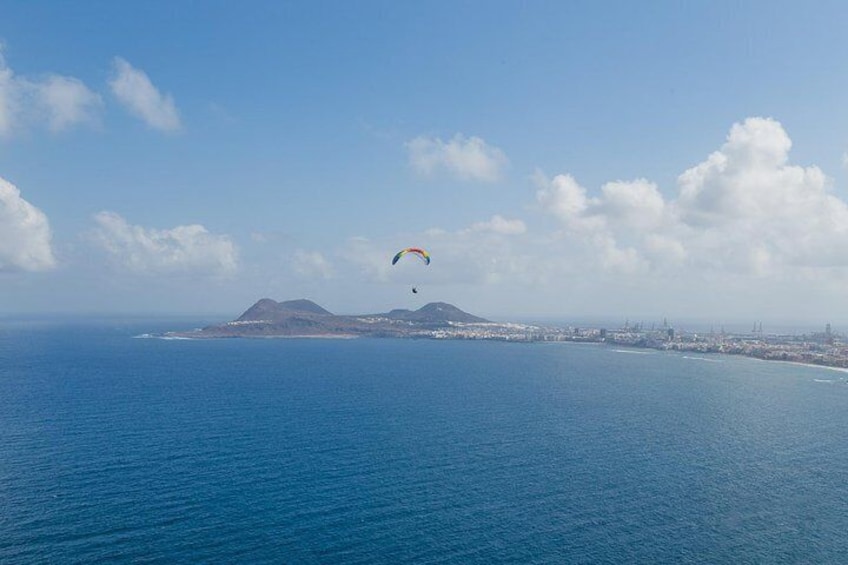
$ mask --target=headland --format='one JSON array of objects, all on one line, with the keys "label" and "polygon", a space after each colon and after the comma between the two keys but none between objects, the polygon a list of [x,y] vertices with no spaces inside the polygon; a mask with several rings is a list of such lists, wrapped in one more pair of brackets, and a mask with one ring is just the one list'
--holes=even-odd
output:
[{"label": "headland", "polygon": [[430,303],[417,310],[397,309],[386,313],[353,315],[336,315],[306,298],[279,302],[264,297],[234,320],[186,332],[169,332],[161,337],[198,339],[231,338],[345,338],[370,337],[476,340],[495,340],[517,342],[568,342],[609,344],[621,347],[713,354],[739,355],[766,360],[782,361],[837,368],[848,368],[848,343],[842,335],[830,331],[829,325],[822,333],[804,334],[765,334],[756,328],[749,333],[691,332],[672,328],[665,324],[658,328],[646,329],[640,325],[615,329],[564,327],[493,321],[467,313],[453,305],[442,302]]}]

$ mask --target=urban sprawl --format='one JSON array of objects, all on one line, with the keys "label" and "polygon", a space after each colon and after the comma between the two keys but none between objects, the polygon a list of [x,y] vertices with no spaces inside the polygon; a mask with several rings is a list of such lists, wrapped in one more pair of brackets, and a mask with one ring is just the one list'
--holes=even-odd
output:
[{"label": "urban sprawl", "polygon": [[829,323],[823,331],[809,334],[785,335],[763,333],[762,326],[755,325],[750,333],[704,332],[677,331],[666,324],[648,329],[639,324],[618,329],[564,327],[560,328],[521,324],[477,323],[471,324],[451,323],[450,327],[430,331],[426,337],[438,339],[487,339],[528,342],[546,342],[551,341],[613,344],[618,346],[673,351],[741,355],[762,359],[813,364],[831,367],[848,368],[848,343],[843,336],[832,331]]}]

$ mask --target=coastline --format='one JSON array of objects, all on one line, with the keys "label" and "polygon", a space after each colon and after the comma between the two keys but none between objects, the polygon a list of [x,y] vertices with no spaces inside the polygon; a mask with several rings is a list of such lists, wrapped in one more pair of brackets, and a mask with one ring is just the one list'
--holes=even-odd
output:
[{"label": "coastline", "polygon": [[414,311],[401,309],[379,314],[336,315],[307,299],[299,299],[280,302],[264,297],[234,320],[187,331],[170,331],[154,336],[164,339],[354,339],[359,337],[413,339],[501,341],[523,343],[572,343],[602,345],[625,348],[621,353],[644,354],[650,351],[672,351],[696,356],[710,354],[734,355],[848,372],[848,342],[828,325],[823,332],[797,335],[764,334],[756,329],[749,333],[697,332],[674,328],[664,321],[662,325],[647,329],[640,323],[619,328],[554,326],[492,321],[469,314],[448,303],[432,302]]},{"label": "coastline", "polygon": [[167,332],[169,333],[159,335],[149,334],[143,334],[132,337],[137,338],[146,338],[166,340],[188,340],[199,341],[203,340],[236,339],[335,339],[344,340],[357,339],[364,336],[353,334],[299,334],[285,335],[281,334],[275,335],[204,335],[200,332]]},{"label": "coastline", "polygon": [[[582,339],[569,339],[557,334],[558,339],[531,339],[524,335],[512,335],[508,334],[476,336],[461,333],[450,335],[440,334],[429,335],[387,336],[373,335],[378,338],[447,340],[456,341],[501,341],[515,343],[551,343],[599,346],[610,348],[617,353],[635,355],[649,355],[655,352],[674,353],[688,359],[709,362],[720,362],[723,356],[747,358],[760,361],[796,365],[800,367],[815,368],[848,374],[848,367],[826,364],[765,357],[740,351],[704,351],[701,344],[674,343],[674,347],[669,347],[669,343],[624,343],[617,341]],[[200,330],[190,332],[169,332],[158,335],[145,333],[132,337],[139,338],[192,341],[197,340],[235,339],[287,339],[352,340],[370,336],[358,334],[347,333],[252,335],[248,334],[226,335],[204,335]],[[687,355],[692,353],[701,355]]]},{"label": "coastline", "polygon": [[848,368],[844,367],[833,366],[817,364],[813,363],[807,363],[791,361],[776,360],[766,359],[753,358],[763,361],[789,364],[812,368],[816,368],[821,369],[843,373],[848,373]]},{"label": "coastline", "polygon": [[[709,362],[721,362],[723,356],[732,357],[740,357],[768,363],[776,363],[794,365],[801,367],[814,368],[821,369],[848,374],[848,367],[841,366],[790,360],[789,359],[767,358],[755,355],[738,352],[716,351],[700,351],[696,349],[686,349],[668,348],[648,346],[631,345],[632,351],[616,349],[612,350],[622,353],[639,354],[641,349],[651,349],[662,352],[679,354],[684,358]],[[594,342],[600,345],[619,347],[623,345],[615,343]],[[686,353],[700,353],[703,355],[715,356],[716,358],[686,355]]]}]

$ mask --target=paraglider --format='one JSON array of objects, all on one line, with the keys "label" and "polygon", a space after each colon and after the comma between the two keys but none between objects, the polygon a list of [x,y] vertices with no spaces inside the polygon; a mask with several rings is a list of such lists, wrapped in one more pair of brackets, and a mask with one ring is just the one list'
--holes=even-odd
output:
[{"label": "paraglider", "polygon": [[[420,248],[410,247],[401,250],[396,254],[392,260],[392,265],[396,265],[401,258],[407,255],[413,255],[419,258],[426,265],[430,265],[430,256],[428,252]],[[413,285],[412,290],[412,294],[418,294],[418,288]]]},{"label": "paraglider", "polygon": [[392,261],[392,265],[394,265],[404,256],[408,254],[413,254],[417,256],[422,260],[428,265],[430,264],[430,256],[428,252],[422,249],[413,247],[411,247],[400,250],[394,257]]}]

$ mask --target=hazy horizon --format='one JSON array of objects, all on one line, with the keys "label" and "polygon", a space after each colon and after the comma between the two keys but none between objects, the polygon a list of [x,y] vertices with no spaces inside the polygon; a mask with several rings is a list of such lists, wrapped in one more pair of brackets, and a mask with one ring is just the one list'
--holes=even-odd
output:
[{"label": "hazy horizon", "polygon": [[[577,316],[558,315],[550,316],[503,315],[495,313],[484,313],[466,310],[459,304],[453,305],[471,314],[480,316],[495,322],[532,324],[551,327],[572,327],[620,329],[641,324],[644,329],[661,329],[665,323],[671,328],[687,332],[723,332],[738,334],[750,333],[753,326],[761,326],[764,335],[785,334],[805,334],[822,332],[829,323],[835,334],[848,335],[848,321],[838,320],[813,321],[782,318],[758,318],[754,319],[728,318],[695,318],[659,316],[632,317],[615,315]],[[214,324],[237,319],[250,308],[251,304],[239,310],[228,312],[164,312],[137,311],[111,312],[5,312],[0,315],[0,323],[27,323],[94,324],[105,323],[159,324],[171,322],[178,325],[192,322]],[[330,311],[337,315],[357,315],[378,314],[386,310]],[[418,309],[407,305],[399,308]]]},{"label": "hazy horizon", "polygon": [[[13,3],[4,7],[0,30],[0,315],[199,315],[241,312],[263,296],[283,300],[307,297],[336,313],[379,312],[443,300],[474,314],[502,319],[702,320],[709,324],[785,323],[819,327],[848,325],[848,111],[842,100],[848,81],[840,71],[848,46],[842,27],[848,7],[839,3],[700,2],[519,4],[495,2],[360,3],[156,3]],[[394,253],[408,245],[428,249],[433,263],[391,262]]]}]

